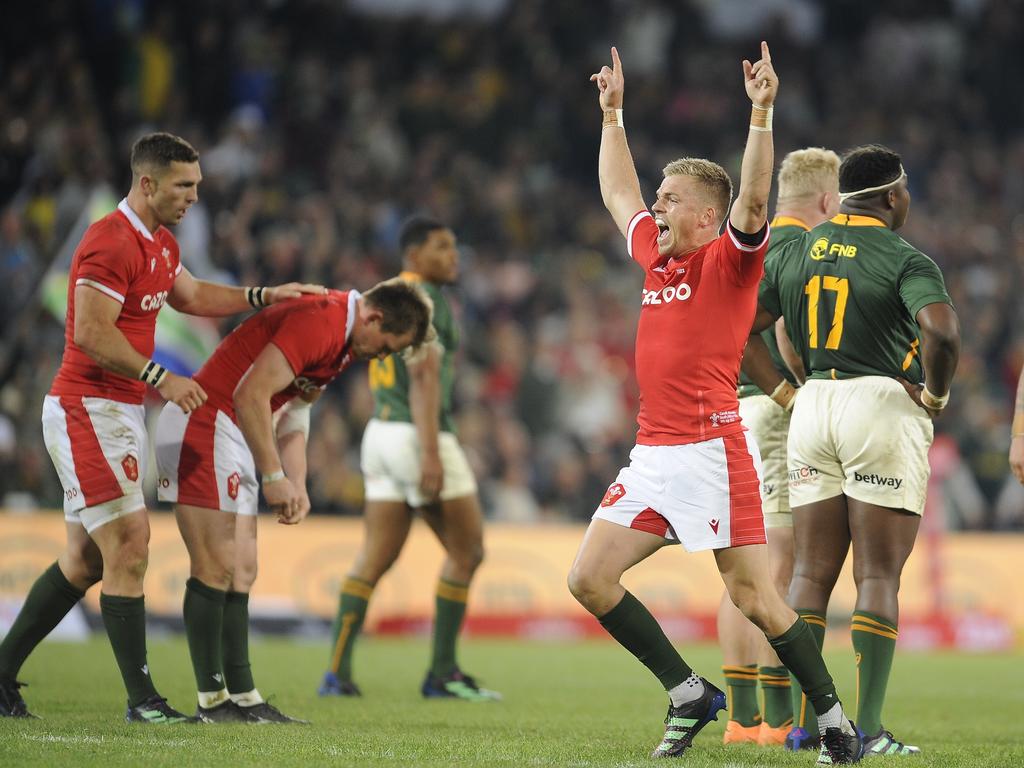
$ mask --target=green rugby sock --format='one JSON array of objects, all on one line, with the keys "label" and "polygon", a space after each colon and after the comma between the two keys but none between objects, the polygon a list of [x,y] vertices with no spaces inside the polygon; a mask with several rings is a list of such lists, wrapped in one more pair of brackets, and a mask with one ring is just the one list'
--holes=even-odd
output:
[{"label": "green rugby sock", "polygon": [[776,728],[789,725],[793,722],[793,714],[790,687],[789,670],[783,666],[759,666],[758,677],[761,687],[763,699],[762,716],[769,727]]},{"label": "green rugby sock", "polygon": [[225,591],[213,588],[193,577],[187,580],[184,602],[183,613],[186,635],[198,692],[203,693],[220,691],[226,688],[222,666],[222,630],[226,595]]},{"label": "green rugby sock", "polygon": [[659,624],[642,603],[626,590],[621,601],[599,620],[605,630],[654,674],[667,691],[679,685],[693,673],[668,639]]},{"label": "green rugby sock", "polygon": [[816,713],[820,715],[828,711],[839,701],[833,681],[828,671],[809,625],[803,619],[798,617],[794,624],[781,635],[775,638],[770,638],[769,642],[781,660],[797,679]]},{"label": "green rugby sock", "polygon": [[727,699],[729,710],[729,720],[734,720],[744,727],[750,727],[758,724],[761,719],[757,699],[757,683],[758,677],[756,664],[733,666],[723,665],[722,669],[727,689]]},{"label": "green rugby sock", "polygon": [[884,702],[898,634],[897,624],[881,616],[863,611],[855,611],[851,621],[851,633],[857,668],[857,725],[867,736],[875,736],[881,729],[881,713]]},{"label": "green rugby sock", "polygon": [[431,669],[431,674],[441,677],[450,674],[456,667],[456,645],[466,612],[469,585],[441,578],[438,583],[435,602],[435,615]]},{"label": "green rugby sock", "polygon": [[52,631],[84,595],[66,580],[56,561],[40,575],[31,588],[22,607],[9,631],[0,644],[0,680],[13,681],[24,662],[37,645]]},{"label": "green rugby sock", "polygon": [[[790,690],[794,722],[795,726],[803,727],[812,736],[818,733],[817,717],[814,709],[809,703],[798,681],[791,674],[791,683]],[[808,609],[796,609],[797,614],[808,624],[819,651],[823,646],[826,629],[826,619],[824,615]]]},{"label": "green rugby sock", "polygon": [[248,605],[249,593],[227,591],[225,598],[222,635],[223,668],[228,691],[232,694],[244,694],[256,689],[251,669],[248,638],[249,620]]},{"label": "green rugby sock", "polygon": [[112,596],[101,593],[100,600],[101,613],[111,646],[125,685],[130,706],[136,706],[157,693],[150,674],[147,661],[145,611],[144,597],[132,597]]},{"label": "green rugby sock", "polygon": [[374,587],[371,583],[349,576],[343,584],[339,602],[339,608],[332,629],[334,641],[329,670],[341,680],[352,681],[352,658],[354,646],[360,632]]}]

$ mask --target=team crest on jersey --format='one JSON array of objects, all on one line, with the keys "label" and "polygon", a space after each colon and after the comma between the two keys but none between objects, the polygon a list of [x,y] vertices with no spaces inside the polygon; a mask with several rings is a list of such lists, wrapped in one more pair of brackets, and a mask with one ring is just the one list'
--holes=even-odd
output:
[{"label": "team crest on jersey", "polygon": [[134,482],[138,480],[138,461],[133,455],[129,454],[122,459],[121,465],[126,477],[131,481]]},{"label": "team crest on jersey", "polygon": [[713,412],[710,417],[710,421],[713,427],[717,427],[733,423],[741,419],[737,410],[730,410],[726,411]]},{"label": "team crest on jersey", "polygon": [[621,498],[625,495],[625,490],[623,485],[619,483],[615,483],[608,488],[600,504],[603,507],[609,507],[613,505]]},{"label": "team crest on jersey", "polygon": [[166,247],[164,247],[161,252],[162,257],[164,258],[167,269],[171,271],[172,267],[170,257],[170,250]]},{"label": "team crest on jersey", "polygon": [[237,499],[240,483],[240,475],[236,472],[234,472],[227,477],[227,490],[229,497],[233,500]]}]

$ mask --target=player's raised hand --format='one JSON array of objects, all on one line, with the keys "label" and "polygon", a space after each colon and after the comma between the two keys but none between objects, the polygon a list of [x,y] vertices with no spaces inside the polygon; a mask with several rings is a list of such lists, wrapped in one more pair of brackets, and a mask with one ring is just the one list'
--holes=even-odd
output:
[{"label": "player's raised hand", "polygon": [[202,405],[207,400],[207,395],[200,385],[192,379],[167,372],[156,389],[165,400],[172,402],[181,408],[183,412],[189,413]]},{"label": "player's raised hand", "polygon": [[322,295],[327,293],[327,288],[321,285],[294,282],[266,288],[264,292],[264,304],[269,305],[282,301],[299,297],[305,294],[309,294]]},{"label": "player's raised hand", "polygon": [[603,66],[599,72],[592,74],[590,78],[591,82],[596,82],[599,90],[599,100],[602,110],[622,109],[623,104],[624,80],[621,63],[616,47],[611,48],[612,67]]},{"label": "player's raised hand", "polygon": [[760,107],[771,107],[776,97],[778,86],[778,77],[773,68],[769,49],[766,41],[761,41],[761,58],[753,63],[746,59],[742,62],[746,91],[753,104]]}]

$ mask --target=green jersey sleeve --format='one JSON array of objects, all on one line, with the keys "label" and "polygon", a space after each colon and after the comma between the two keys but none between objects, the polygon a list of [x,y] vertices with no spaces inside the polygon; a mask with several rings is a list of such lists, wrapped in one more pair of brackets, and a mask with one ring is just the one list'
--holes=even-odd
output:
[{"label": "green jersey sleeve", "polygon": [[946,290],[941,272],[935,262],[917,250],[911,249],[901,272],[899,282],[899,294],[911,318],[915,318],[920,309],[932,303],[953,304]]}]

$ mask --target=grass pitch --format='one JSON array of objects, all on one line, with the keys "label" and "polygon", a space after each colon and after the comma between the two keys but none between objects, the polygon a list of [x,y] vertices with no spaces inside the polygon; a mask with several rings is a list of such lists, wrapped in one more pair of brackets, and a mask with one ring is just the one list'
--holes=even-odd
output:
[{"label": "grass pitch", "polygon": [[[357,650],[357,681],[365,692],[362,699],[320,699],[314,694],[328,654],[325,645],[283,640],[254,641],[252,655],[257,686],[287,713],[313,720],[313,726],[153,726],[125,724],[123,691],[109,647],[102,635],[84,644],[43,643],[20,675],[32,685],[24,693],[31,710],[44,719],[31,721],[0,719],[0,765],[16,767],[69,765],[78,768],[225,766],[527,766],[625,767],[653,765],[647,756],[660,739],[666,701],[655,680],[634,659],[612,642],[542,643],[473,640],[463,644],[462,666],[506,698],[498,704],[422,700],[418,692],[428,652],[426,639],[364,639]],[[890,687],[885,724],[900,738],[921,746],[925,753],[914,758],[875,758],[873,765],[907,763],[915,767],[1024,766],[1024,688],[1020,684],[1021,654],[972,656],[943,654],[899,654]],[[815,755],[749,746],[722,747],[723,718],[707,727],[678,764],[722,768],[813,765]],[[184,639],[151,640],[149,661],[159,688],[175,707],[191,713],[196,703]],[[683,648],[691,665],[720,684],[720,654],[715,646]],[[853,704],[852,655],[848,650],[827,655],[842,697]]]}]

